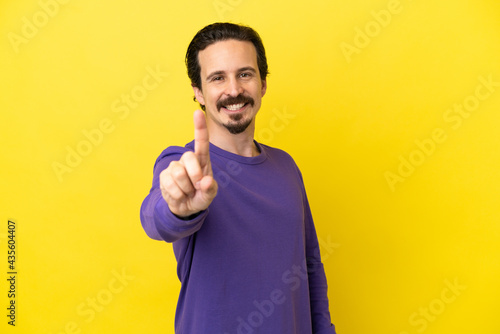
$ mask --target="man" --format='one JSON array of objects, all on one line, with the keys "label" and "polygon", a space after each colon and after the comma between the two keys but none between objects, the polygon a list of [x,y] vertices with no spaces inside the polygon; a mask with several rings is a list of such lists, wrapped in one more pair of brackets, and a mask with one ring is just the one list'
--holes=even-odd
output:
[{"label": "man", "polygon": [[300,171],[288,154],[254,141],[255,118],[266,90],[267,62],[263,45],[258,34],[252,28],[228,23],[215,23],[200,30],[190,43],[186,57],[186,63],[196,99],[206,114],[199,110],[194,113],[194,141],[183,147],[170,146],[155,161],[153,187],[141,206],[141,223],[150,238],[172,242],[178,264],[177,273],[182,284],[176,313],[175,328],[177,334],[235,334],[259,333],[282,334],[330,334],[336,332],[330,320],[326,279],[319,252],[319,246]]}]

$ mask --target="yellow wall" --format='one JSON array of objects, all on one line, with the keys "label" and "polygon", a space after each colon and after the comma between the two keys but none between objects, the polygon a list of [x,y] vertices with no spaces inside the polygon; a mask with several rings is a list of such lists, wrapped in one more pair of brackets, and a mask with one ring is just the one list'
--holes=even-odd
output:
[{"label": "yellow wall", "polygon": [[[173,319],[179,287],[171,245],[148,239],[139,223],[139,206],[150,188],[154,159],[167,145],[182,145],[192,139],[192,111],[196,108],[183,62],[186,46],[197,31],[210,22],[224,20],[251,25],[261,34],[267,49],[271,74],[258,121],[257,138],[265,143],[285,149],[294,156],[303,173],[322,248],[328,279],[333,320],[341,334],[499,333],[500,222],[500,138],[500,3],[496,0],[267,1],[263,0],[145,1],[13,0],[0,2],[1,222],[0,226],[2,277],[7,277],[7,219],[16,221],[17,254],[16,263],[16,327],[9,326],[4,314],[0,329],[18,333],[173,333]],[[1,314],[8,313],[7,280],[0,280]]]}]

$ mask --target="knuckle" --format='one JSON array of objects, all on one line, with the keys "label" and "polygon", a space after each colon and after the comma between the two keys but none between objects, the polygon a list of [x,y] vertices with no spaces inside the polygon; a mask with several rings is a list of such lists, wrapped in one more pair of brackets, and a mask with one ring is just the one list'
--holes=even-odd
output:
[{"label": "knuckle", "polygon": [[173,181],[171,175],[165,171],[160,174],[160,188],[164,190],[165,190],[169,189],[172,185]]},{"label": "knuckle", "polygon": [[172,161],[167,168],[167,172],[170,173],[171,173],[171,171],[176,169],[181,165],[180,161]]},{"label": "knuckle", "polygon": [[166,192],[170,194],[174,185],[173,179],[169,178],[165,181],[164,186],[164,188]]},{"label": "knuckle", "polygon": [[176,204],[177,203],[182,199],[183,195],[179,192],[176,191],[176,192],[171,193],[170,196],[173,200]]},{"label": "knuckle", "polygon": [[177,187],[176,186],[172,186],[174,187],[170,187],[166,192],[166,194],[171,200],[175,201],[178,201],[182,199],[183,195],[182,191]]},{"label": "knuckle", "polygon": [[186,159],[190,159],[195,158],[195,153],[192,151],[186,151],[183,155],[181,159],[183,158]]},{"label": "knuckle", "polygon": [[185,168],[180,166],[177,168],[173,169],[171,173],[174,179],[180,179],[185,177],[186,173]]},{"label": "knuckle", "polygon": [[198,159],[193,151],[187,151],[183,156],[182,162],[186,164],[184,165],[190,166],[194,166],[199,164]]},{"label": "knuckle", "polygon": [[162,180],[163,180],[168,177],[169,171],[169,169],[167,168],[165,169],[161,172],[159,176],[160,182],[161,184]]}]

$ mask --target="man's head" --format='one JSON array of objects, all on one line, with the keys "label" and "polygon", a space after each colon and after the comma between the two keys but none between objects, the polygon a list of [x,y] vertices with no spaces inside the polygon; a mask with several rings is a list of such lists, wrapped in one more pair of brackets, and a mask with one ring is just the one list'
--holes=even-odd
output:
[{"label": "man's head", "polygon": [[254,120],[267,86],[266,81],[268,70],[264,47],[258,34],[252,28],[228,23],[215,23],[204,28],[198,32],[189,45],[186,56],[186,64],[196,99],[207,113],[210,121],[223,126],[234,134],[243,132]]},{"label": "man's head", "polygon": [[232,39],[240,41],[247,41],[253,44],[257,53],[257,62],[261,80],[266,80],[268,73],[269,75],[267,61],[264,47],[261,39],[257,32],[250,27],[228,23],[215,23],[205,27],[198,32],[192,40],[187,51],[185,60],[189,77],[193,86],[201,89],[200,67],[198,57],[199,52],[203,50],[210,45],[220,41]]}]

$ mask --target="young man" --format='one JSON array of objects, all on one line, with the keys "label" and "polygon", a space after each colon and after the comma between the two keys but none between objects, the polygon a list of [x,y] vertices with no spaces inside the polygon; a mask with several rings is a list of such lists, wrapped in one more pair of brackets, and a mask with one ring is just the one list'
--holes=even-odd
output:
[{"label": "young man", "polygon": [[184,147],[170,146],[155,161],[153,187],[141,206],[141,224],[151,238],[173,243],[181,289],[176,314],[175,329],[177,334],[234,334],[261,333],[284,334],[333,334],[335,330],[330,319],[326,279],[320,256],[318,242],[300,171],[290,156],[283,151],[258,143],[254,140],[255,118],[266,90],[267,62],[263,45],[257,33],[248,27],[227,23],[215,23],[200,30],[189,45],[186,57],[186,63],[196,99],[206,114],[199,110],[194,113],[195,140]]}]

